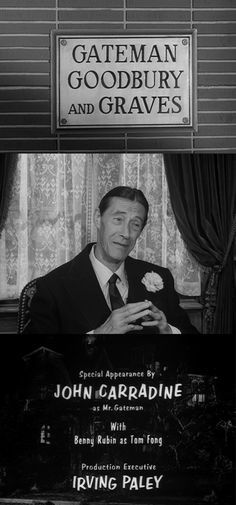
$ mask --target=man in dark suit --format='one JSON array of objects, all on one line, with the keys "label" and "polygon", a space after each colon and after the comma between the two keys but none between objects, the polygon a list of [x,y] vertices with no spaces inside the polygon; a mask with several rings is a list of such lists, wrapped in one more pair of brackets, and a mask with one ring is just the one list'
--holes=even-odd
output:
[{"label": "man in dark suit", "polygon": [[173,279],[169,270],[146,262],[128,257],[146,223],[148,214],[148,203],[142,192],[134,188],[120,186],[113,189],[103,197],[95,214],[95,222],[97,229],[97,243],[88,245],[81,253],[72,260],[49,273],[38,281],[37,290],[31,305],[31,319],[27,332],[41,333],[124,334],[131,332],[164,333],[196,333],[195,328],[190,324],[187,314],[180,308],[178,296],[174,289]]}]

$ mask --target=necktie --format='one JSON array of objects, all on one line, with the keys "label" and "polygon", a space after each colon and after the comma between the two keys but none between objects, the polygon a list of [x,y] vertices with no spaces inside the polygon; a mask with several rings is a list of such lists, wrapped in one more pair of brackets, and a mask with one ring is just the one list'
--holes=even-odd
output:
[{"label": "necktie", "polygon": [[110,278],[108,282],[109,284],[109,293],[112,311],[113,310],[123,307],[121,306],[124,306],[124,302],[118,289],[116,285],[116,282],[119,277],[118,278],[117,274],[113,274]]}]

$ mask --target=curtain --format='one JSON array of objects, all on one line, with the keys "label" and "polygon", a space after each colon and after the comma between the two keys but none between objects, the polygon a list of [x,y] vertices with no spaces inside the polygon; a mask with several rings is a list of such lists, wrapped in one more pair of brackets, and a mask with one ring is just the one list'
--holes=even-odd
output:
[{"label": "curtain", "polygon": [[0,153],[0,236],[4,225],[7,215],[9,204],[11,197],[12,186],[15,172],[17,164],[17,155],[15,154],[4,153]]},{"label": "curtain", "polygon": [[13,196],[6,223],[0,242],[1,272],[0,298],[17,298],[23,286],[31,279],[42,275],[74,257],[88,242],[96,241],[96,230],[93,220],[93,213],[102,196],[113,187],[119,185],[130,185],[142,189],[150,204],[150,214],[148,222],[131,256],[169,267],[175,277],[175,287],[179,293],[191,296],[200,296],[200,272],[196,262],[187,251],[176,225],[170,202],[164,166],[164,160],[162,154],[49,154],[19,154],[18,168],[13,189]]},{"label": "curtain", "polygon": [[200,264],[211,268],[205,290],[205,315],[208,333],[233,333],[233,308],[234,286],[233,259],[233,245],[236,228],[236,155],[208,154],[191,155],[167,154],[165,158],[167,179],[170,191],[170,197],[177,224],[184,240],[190,252]]}]

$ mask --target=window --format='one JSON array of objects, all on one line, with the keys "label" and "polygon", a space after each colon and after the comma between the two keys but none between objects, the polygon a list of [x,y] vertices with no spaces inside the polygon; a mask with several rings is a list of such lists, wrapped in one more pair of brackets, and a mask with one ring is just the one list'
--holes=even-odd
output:
[{"label": "window", "polygon": [[40,437],[40,444],[50,445],[51,443],[51,426],[47,424],[45,424],[41,426]]},{"label": "window", "polygon": [[192,402],[195,404],[199,404],[197,405],[204,403],[205,403],[205,394],[201,394],[199,392],[198,394],[194,394],[193,399],[192,397]]},{"label": "window", "polygon": [[191,387],[193,396],[192,397],[192,404],[195,405],[200,405],[205,403],[206,398],[205,391],[206,387],[205,382],[205,378],[206,377],[198,375],[200,376],[195,375],[194,378],[192,375]]}]

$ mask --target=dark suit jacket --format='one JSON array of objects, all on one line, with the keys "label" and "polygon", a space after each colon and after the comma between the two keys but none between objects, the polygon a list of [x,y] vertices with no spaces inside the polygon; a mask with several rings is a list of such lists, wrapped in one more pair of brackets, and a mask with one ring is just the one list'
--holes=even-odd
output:
[{"label": "dark suit jacket", "polygon": [[[43,333],[52,334],[59,333],[84,334],[98,327],[105,322],[111,312],[106,302],[89,259],[89,253],[93,244],[89,244],[83,251],[72,260],[57,268],[38,280],[36,293],[31,303],[31,322],[27,329],[27,333]],[[195,328],[190,323],[187,315],[184,310],[180,308],[178,296],[174,289],[174,284],[172,276],[168,269],[146,262],[127,257],[125,265],[129,285],[128,302],[143,301],[148,298],[161,310],[165,313],[168,323],[179,328],[182,333],[196,333]],[[161,290],[154,293],[147,291],[141,281],[146,272],[156,271],[162,278],[164,286]]]}]

